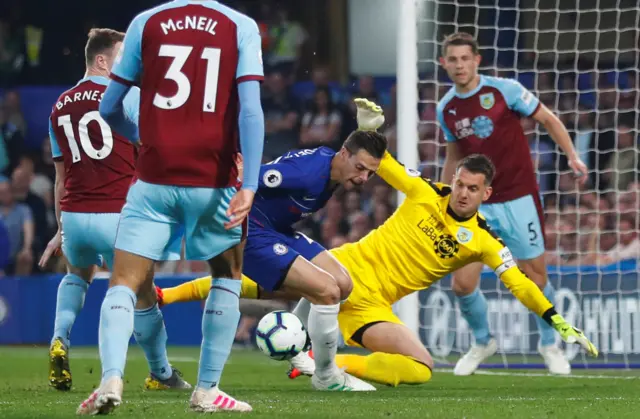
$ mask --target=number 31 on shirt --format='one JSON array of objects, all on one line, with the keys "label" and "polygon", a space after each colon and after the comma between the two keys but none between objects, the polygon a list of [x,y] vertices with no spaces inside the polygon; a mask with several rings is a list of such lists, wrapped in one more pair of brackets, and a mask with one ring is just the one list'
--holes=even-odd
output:
[{"label": "number 31 on shirt", "polygon": [[[191,91],[191,81],[182,71],[185,64],[193,50],[193,46],[165,45],[160,46],[159,56],[164,57],[171,57],[173,60],[166,73],[165,78],[174,81],[178,87],[177,91],[173,96],[169,97],[156,93],[153,100],[153,104],[159,108],[169,110],[178,108],[184,105],[190,97]],[[200,58],[207,61],[204,95],[202,107],[203,112],[215,112],[221,53],[221,49],[217,48],[204,48]]]}]

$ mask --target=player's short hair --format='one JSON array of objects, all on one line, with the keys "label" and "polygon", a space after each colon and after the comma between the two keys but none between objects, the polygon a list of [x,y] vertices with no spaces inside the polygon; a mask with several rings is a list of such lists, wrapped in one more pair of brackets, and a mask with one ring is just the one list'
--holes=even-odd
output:
[{"label": "player's short hair", "polygon": [[364,150],[373,157],[377,159],[381,159],[387,149],[388,142],[386,136],[380,133],[373,131],[353,131],[345,141],[343,145],[350,153],[354,154],[361,150]]},{"label": "player's short hair", "polygon": [[449,46],[469,46],[475,56],[479,54],[479,46],[477,41],[471,34],[464,32],[457,32],[446,36],[442,45],[442,55],[445,56]]},{"label": "player's short hair", "polygon": [[492,161],[487,156],[480,154],[472,154],[459,161],[456,167],[456,173],[461,167],[473,174],[483,174],[485,177],[485,185],[490,185],[494,178],[496,169]]},{"label": "player's short hair", "polygon": [[110,50],[119,42],[123,42],[125,34],[116,30],[105,28],[92,28],[88,34],[88,39],[85,48],[85,56],[86,64],[89,65],[93,64],[96,56],[104,53]]}]

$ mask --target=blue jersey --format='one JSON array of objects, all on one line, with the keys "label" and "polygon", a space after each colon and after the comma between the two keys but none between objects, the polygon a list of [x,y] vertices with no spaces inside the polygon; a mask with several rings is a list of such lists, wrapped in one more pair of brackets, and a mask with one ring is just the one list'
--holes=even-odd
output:
[{"label": "blue jersey", "polygon": [[267,164],[261,166],[259,178],[259,185],[250,214],[250,219],[268,228],[274,229],[285,234],[293,232],[292,225],[322,208],[331,197],[337,186],[332,184],[330,178],[331,162],[336,153],[326,146],[313,149],[299,150],[292,151]]}]

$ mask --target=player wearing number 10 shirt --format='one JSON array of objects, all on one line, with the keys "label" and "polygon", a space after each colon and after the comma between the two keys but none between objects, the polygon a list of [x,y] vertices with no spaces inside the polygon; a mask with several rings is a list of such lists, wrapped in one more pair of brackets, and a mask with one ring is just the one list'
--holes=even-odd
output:
[{"label": "player wearing number 10 shirt", "polygon": [[[108,76],[115,57],[122,45],[124,34],[111,29],[92,29],[89,33],[86,48],[86,75],[76,85],[62,94],[53,106],[49,124],[51,146],[56,172],[55,203],[58,231],[47,247],[40,261],[41,266],[45,265],[52,254],[61,247],[67,262],[67,271],[58,288],[54,329],[50,350],[49,384],[59,390],[70,390],[72,378],[69,362],[70,333],[75,320],[82,308],[85,295],[94,275],[95,267],[104,261],[110,270],[113,264],[113,248],[120,215],[134,172],[135,152],[133,142],[136,138],[127,139],[115,131],[100,117],[98,108],[109,80]],[[153,312],[148,310],[156,303],[140,301],[135,312],[136,339],[147,355],[151,372],[146,382],[147,388],[191,388],[168,363],[164,340],[155,341],[158,336],[167,336],[164,326],[154,328],[151,333],[146,326]],[[139,89],[129,90],[123,105],[127,119],[137,124],[138,117]]]},{"label": "player wearing number 10 shirt", "polygon": [[[215,1],[196,1],[176,0],[143,12],[134,18],[128,28],[121,53],[116,59],[100,108],[100,114],[114,130],[130,138],[135,137],[136,127],[127,119],[123,103],[132,84],[140,84],[139,154],[136,169],[137,180],[130,188],[120,218],[115,244],[114,272],[101,311],[99,346],[103,373],[100,387],[77,409],[80,414],[108,413],[121,403],[127,347],[133,328],[133,309],[139,299],[156,298],[151,276],[154,262],[180,256],[164,254],[184,235],[187,260],[208,260],[212,273],[212,291],[206,300],[202,324],[203,337],[197,386],[191,397],[191,409],[202,412],[231,411],[251,411],[251,405],[236,400],[219,389],[218,384],[232,345],[240,315],[239,308],[245,219],[251,207],[257,186],[264,138],[264,118],[260,104],[259,81],[263,79],[260,35],[255,21]],[[238,189],[236,157],[241,150],[244,160],[242,187]]]}]

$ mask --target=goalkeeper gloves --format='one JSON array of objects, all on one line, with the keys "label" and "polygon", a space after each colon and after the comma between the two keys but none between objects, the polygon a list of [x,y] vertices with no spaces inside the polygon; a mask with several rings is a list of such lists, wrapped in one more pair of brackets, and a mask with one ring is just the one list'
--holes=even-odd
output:
[{"label": "goalkeeper gloves", "polygon": [[385,121],[382,108],[373,102],[363,98],[354,99],[357,109],[357,118],[358,130],[365,131],[376,131]]},{"label": "goalkeeper gloves", "polygon": [[564,342],[571,344],[576,343],[583,347],[588,354],[594,357],[598,357],[598,350],[593,343],[589,341],[582,331],[572,326],[559,314],[555,313],[550,318],[550,324],[560,335]]}]

